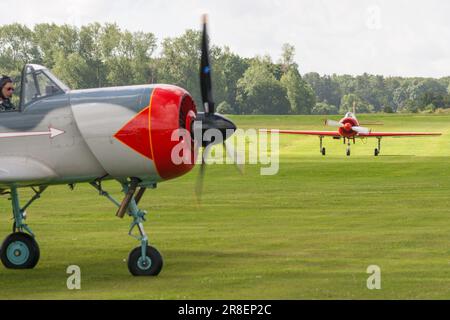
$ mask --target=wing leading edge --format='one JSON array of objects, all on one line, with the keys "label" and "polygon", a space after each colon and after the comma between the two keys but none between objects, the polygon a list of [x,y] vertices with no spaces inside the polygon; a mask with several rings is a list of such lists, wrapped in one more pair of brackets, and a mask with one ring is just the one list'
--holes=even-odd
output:
[{"label": "wing leading edge", "polygon": [[[406,137],[411,136],[409,137],[430,136],[439,136],[443,134],[439,133],[414,132],[372,132],[368,133],[360,133],[355,137]],[[324,136],[341,137],[338,131],[319,131],[297,130],[260,130],[261,132],[265,132],[287,134],[305,135]]]},{"label": "wing leading edge", "polygon": [[264,132],[275,133],[288,134],[307,135],[321,136],[325,136],[340,137],[340,136],[339,132],[335,131],[317,131],[297,130],[262,130],[262,129],[259,131]]},{"label": "wing leading edge", "polygon": [[364,137],[402,137],[409,136],[413,137],[424,136],[439,136],[443,134],[439,133],[435,133],[415,132],[371,132],[367,134],[359,134],[359,136]]}]

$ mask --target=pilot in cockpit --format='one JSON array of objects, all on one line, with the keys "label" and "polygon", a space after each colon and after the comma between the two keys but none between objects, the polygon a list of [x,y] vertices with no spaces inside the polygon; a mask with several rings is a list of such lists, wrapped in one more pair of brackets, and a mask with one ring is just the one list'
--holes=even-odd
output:
[{"label": "pilot in cockpit", "polygon": [[13,80],[8,76],[2,76],[0,79],[0,111],[11,111],[15,109],[15,107],[11,101],[12,96],[15,90]]},{"label": "pilot in cockpit", "polygon": [[345,118],[354,118],[354,114],[351,112],[347,112],[347,115],[346,113]]}]

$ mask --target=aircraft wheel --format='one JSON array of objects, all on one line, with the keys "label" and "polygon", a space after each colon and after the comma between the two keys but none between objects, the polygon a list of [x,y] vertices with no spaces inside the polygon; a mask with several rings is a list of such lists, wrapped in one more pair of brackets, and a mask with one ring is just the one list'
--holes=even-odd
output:
[{"label": "aircraft wheel", "polygon": [[376,156],[380,155],[379,154],[379,150],[376,148],[375,147],[374,154]]},{"label": "aircraft wheel", "polygon": [[347,149],[346,155],[349,156],[350,156],[351,152],[350,154],[350,149]]},{"label": "aircraft wheel", "polygon": [[321,151],[321,153],[324,157],[326,154],[326,150],[324,146]]},{"label": "aircraft wheel", "polygon": [[157,276],[160,272],[163,266],[163,261],[162,257],[158,251],[154,248],[150,246],[147,246],[146,259],[142,259],[141,248],[140,246],[132,250],[129,255],[128,260],[128,268],[131,274],[135,276]]},{"label": "aircraft wheel", "polygon": [[16,232],[9,235],[4,241],[1,247],[0,257],[3,264],[6,268],[13,269],[31,269],[35,267],[39,260],[40,254],[40,250],[38,245],[34,238],[30,235],[25,233],[20,232]]}]

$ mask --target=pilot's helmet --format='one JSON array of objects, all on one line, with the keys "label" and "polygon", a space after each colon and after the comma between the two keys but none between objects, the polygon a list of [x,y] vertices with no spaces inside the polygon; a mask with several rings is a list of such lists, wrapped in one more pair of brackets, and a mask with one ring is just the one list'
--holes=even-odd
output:
[{"label": "pilot's helmet", "polygon": [[0,91],[3,88],[6,83],[10,83],[14,82],[11,77],[5,75],[1,75],[3,76],[0,79]]},{"label": "pilot's helmet", "polygon": [[0,78],[0,98],[2,98],[4,99],[2,92],[3,87],[8,83],[12,83],[14,82],[12,78],[8,76],[4,75]]}]

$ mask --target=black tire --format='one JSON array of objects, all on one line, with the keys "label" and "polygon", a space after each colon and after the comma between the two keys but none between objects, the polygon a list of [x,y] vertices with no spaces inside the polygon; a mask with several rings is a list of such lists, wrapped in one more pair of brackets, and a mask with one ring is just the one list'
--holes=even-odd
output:
[{"label": "black tire", "polygon": [[13,269],[30,269],[34,268],[37,264],[39,260],[40,256],[40,250],[38,245],[35,239],[31,235],[24,233],[20,232],[16,232],[9,235],[4,241],[1,247],[0,257],[3,264],[6,268]]},{"label": "black tire", "polygon": [[322,155],[325,156],[326,154],[326,149],[323,147],[321,151]]},{"label": "black tire", "polygon": [[374,154],[376,156],[380,155],[379,154],[379,150],[376,148],[375,147]]},{"label": "black tire", "polygon": [[160,272],[163,266],[163,259],[160,253],[154,248],[150,246],[147,246],[147,250],[146,255],[149,260],[150,265],[146,265],[142,263],[141,247],[139,246],[132,250],[129,255],[128,260],[128,268],[131,274],[135,276],[157,276]]},{"label": "black tire", "polygon": [[349,149],[347,149],[346,155],[349,156],[351,155],[349,154],[351,154]]}]

